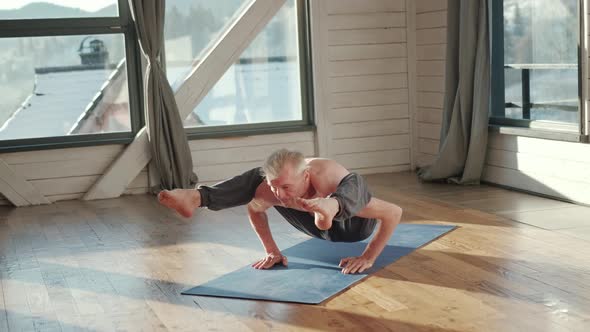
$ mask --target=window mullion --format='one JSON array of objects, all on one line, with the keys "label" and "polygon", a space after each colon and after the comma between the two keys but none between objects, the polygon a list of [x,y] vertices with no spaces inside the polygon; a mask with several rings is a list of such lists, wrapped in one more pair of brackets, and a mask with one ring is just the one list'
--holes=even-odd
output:
[{"label": "window mullion", "polygon": [[42,19],[20,20],[0,20],[0,38],[13,37],[38,36],[67,35],[81,34],[125,32],[128,27],[121,25],[120,18],[78,18],[56,19]]}]

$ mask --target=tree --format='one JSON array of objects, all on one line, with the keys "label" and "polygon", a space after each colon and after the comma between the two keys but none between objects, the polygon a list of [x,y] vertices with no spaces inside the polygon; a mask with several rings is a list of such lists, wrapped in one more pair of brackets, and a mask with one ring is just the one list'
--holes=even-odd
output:
[{"label": "tree", "polygon": [[186,34],[184,30],[184,18],[176,6],[172,6],[166,13],[166,18],[164,29],[165,37],[173,39]]},{"label": "tree", "polygon": [[202,52],[203,49],[210,43],[211,35],[219,30],[221,26],[221,22],[216,18],[211,10],[203,8],[200,4],[195,5],[197,6],[191,5],[190,14],[188,18],[188,24],[193,50],[193,56],[195,57]]}]

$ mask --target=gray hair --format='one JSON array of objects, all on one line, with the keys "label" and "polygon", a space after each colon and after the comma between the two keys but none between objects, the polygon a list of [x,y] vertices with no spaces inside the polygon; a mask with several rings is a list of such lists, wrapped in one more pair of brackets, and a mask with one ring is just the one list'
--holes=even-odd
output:
[{"label": "gray hair", "polygon": [[284,148],[276,151],[271,154],[265,161],[262,167],[262,170],[265,176],[270,179],[274,179],[277,178],[280,172],[286,164],[290,164],[296,167],[297,173],[301,173],[306,167],[305,157],[302,153],[297,151],[292,151]]}]

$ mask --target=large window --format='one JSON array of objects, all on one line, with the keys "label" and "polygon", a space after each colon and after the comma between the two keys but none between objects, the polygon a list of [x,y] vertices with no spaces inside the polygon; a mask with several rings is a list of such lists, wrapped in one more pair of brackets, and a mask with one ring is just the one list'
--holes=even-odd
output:
[{"label": "large window", "polygon": [[105,142],[129,142],[140,126],[138,88],[137,48],[126,0],[52,0],[36,1],[25,0],[21,1],[3,1],[0,5],[0,107],[0,150],[69,146]]},{"label": "large window", "polygon": [[[300,127],[308,124],[310,108],[308,104],[310,93],[310,85],[307,81],[307,36],[305,19],[307,19],[305,1],[287,0],[284,6],[240,56],[184,121],[185,126],[190,134],[211,132],[226,133],[249,129]],[[214,1],[196,0],[188,4],[182,1],[167,1],[165,36],[165,55],[167,76],[174,89],[178,88],[194,66],[198,65],[209,49],[220,37],[222,32],[237,19],[246,6],[253,0]]]},{"label": "large window", "polygon": [[492,114],[491,123],[519,127],[526,127],[542,131],[571,133],[575,135],[581,133],[582,117],[583,113],[580,92],[579,38],[580,24],[580,0],[493,0],[492,5]]}]

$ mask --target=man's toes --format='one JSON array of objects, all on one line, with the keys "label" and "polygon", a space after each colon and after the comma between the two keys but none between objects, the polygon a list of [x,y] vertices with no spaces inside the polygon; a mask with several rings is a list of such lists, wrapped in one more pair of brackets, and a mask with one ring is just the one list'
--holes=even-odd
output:
[{"label": "man's toes", "polygon": [[159,202],[166,205],[172,204],[174,200],[173,199],[172,195],[168,192],[166,191],[164,191],[159,193],[158,198]]}]

